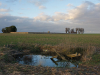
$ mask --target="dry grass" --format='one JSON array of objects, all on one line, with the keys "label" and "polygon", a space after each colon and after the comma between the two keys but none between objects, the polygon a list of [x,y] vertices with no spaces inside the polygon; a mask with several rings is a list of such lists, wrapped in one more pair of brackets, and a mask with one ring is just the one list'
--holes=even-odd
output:
[{"label": "dry grass", "polygon": [[9,32],[12,34],[28,34],[28,32]]},{"label": "dry grass", "polygon": [[85,61],[90,61],[92,59],[92,55],[96,53],[96,48],[94,46],[91,46],[87,47],[87,48],[83,54],[82,59],[82,61],[87,62]]}]

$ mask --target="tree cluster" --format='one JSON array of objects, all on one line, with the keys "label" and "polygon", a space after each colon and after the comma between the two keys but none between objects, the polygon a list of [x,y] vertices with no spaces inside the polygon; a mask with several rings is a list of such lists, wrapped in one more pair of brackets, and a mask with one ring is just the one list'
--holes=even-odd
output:
[{"label": "tree cluster", "polygon": [[17,30],[16,26],[13,25],[9,27],[2,28],[2,32],[5,33],[16,32]]},{"label": "tree cluster", "polygon": [[[76,33],[81,34],[85,33],[84,32],[84,28],[76,28]],[[69,30],[71,29],[69,28],[65,28],[65,32],[68,33],[74,33],[74,29]]]},{"label": "tree cluster", "polygon": [[78,32],[78,34],[83,34],[84,32],[84,28],[76,28],[76,32]]}]

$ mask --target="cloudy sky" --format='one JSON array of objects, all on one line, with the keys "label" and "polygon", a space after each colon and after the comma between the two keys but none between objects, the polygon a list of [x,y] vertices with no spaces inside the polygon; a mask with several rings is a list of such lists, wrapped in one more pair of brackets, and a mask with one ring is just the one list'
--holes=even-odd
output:
[{"label": "cloudy sky", "polygon": [[100,0],[0,0],[0,33],[2,33],[2,28],[8,27],[12,25],[15,25],[17,27],[17,31],[20,32],[48,32],[46,31],[54,32],[58,32],[65,33],[65,29],[66,27],[71,28],[84,28],[86,34],[87,33],[100,33]]}]

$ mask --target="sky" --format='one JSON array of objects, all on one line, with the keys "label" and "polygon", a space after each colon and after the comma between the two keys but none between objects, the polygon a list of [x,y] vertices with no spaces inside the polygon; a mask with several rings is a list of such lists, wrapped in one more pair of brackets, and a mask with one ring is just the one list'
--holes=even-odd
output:
[{"label": "sky", "polygon": [[69,29],[76,28],[84,28],[84,33],[100,33],[100,0],[0,0],[0,33],[2,33],[2,28],[8,27],[12,25],[15,25],[17,28],[17,32],[48,32],[48,31],[52,32],[65,33],[65,28],[71,28]]}]

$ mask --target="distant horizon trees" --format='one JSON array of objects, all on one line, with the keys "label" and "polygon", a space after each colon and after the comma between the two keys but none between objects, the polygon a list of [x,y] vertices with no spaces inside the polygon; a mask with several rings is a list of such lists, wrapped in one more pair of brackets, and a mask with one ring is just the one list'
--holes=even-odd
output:
[{"label": "distant horizon trees", "polygon": [[16,26],[13,25],[9,27],[2,28],[2,32],[5,33],[16,32],[17,30]]},{"label": "distant horizon trees", "polygon": [[84,32],[84,28],[76,28],[76,32],[78,32],[78,34],[83,34]]},{"label": "distant horizon trees", "polygon": [[[84,28],[76,28],[76,33],[79,34],[83,34],[84,32]],[[74,29],[69,30],[71,29],[69,28],[65,28],[65,32],[68,33],[75,33],[74,30]]]}]

